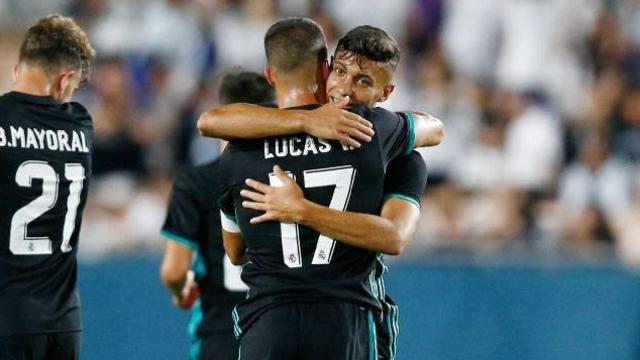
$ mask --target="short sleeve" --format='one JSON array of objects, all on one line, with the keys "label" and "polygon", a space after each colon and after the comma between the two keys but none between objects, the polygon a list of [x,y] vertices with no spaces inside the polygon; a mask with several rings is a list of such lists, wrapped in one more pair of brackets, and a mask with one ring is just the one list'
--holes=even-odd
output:
[{"label": "short sleeve", "polygon": [[382,151],[386,161],[390,161],[394,158],[400,155],[407,155],[412,151],[415,145],[415,136],[413,116],[409,113],[394,113],[381,108],[375,108],[370,110],[368,119],[373,123],[381,145]]},{"label": "short sleeve", "polygon": [[240,229],[238,223],[235,213],[234,202],[234,187],[229,187],[223,191],[222,194],[218,200],[218,205],[220,209],[220,214],[221,224],[223,229],[228,232],[235,233],[240,233]]},{"label": "short sleeve", "polygon": [[191,180],[188,172],[181,172],[178,175],[174,184],[169,204],[168,212],[163,226],[161,230],[161,235],[169,239],[177,242],[194,250],[198,250],[197,235],[201,219],[201,214],[197,191]]},{"label": "short sleeve", "polygon": [[410,154],[396,157],[389,165],[386,172],[384,189],[385,199],[390,198],[395,198],[409,201],[420,207],[420,201],[426,185],[427,179],[427,171],[425,163],[421,155],[413,150]]}]

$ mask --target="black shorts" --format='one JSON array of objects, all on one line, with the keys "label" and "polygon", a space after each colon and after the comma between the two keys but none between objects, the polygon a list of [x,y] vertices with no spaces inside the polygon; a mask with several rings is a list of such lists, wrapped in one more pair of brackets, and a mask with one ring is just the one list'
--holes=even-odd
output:
[{"label": "black shorts", "polygon": [[235,337],[233,331],[220,331],[214,333],[208,334],[192,345],[192,347],[190,359],[197,360],[238,360],[239,341]]},{"label": "black shorts", "polygon": [[61,333],[29,334],[14,335],[6,337],[0,337],[0,359],[7,360],[79,360],[81,332],[63,332]]},{"label": "black shorts", "polygon": [[314,302],[312,303],[295,303],[278,306],[262,314],[244,334],[241,340],[239,360],[368,360],[377,358],[374,317],[371,311],[353,303],[339,302]]},{"label": "black shorts", "polygon": [[399,327],[398,324],[398,308],[393,299],[386,295],[385,294],[385,299],[382,303],[382,319],[377,321],[376,322],[378,357],[379,360],[394,360],[396,355],[396,344]]}]

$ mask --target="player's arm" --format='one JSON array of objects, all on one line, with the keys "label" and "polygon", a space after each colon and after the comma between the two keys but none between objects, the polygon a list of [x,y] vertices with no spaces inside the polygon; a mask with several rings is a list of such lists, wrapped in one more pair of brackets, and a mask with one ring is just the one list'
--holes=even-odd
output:
[{"label": "player's arm", "polygon": [[246,254],[246,247],[245,242],[235,218],[221,210],[220,213],[222,228],[223,242],[223,246],[232,264],[237,265],[241,265],[247,262],[248,258]]},{"label": "player's arm", "polygon": [[163,283],[170,292],[175,305],[181,307],[186,307],[185,301],[188,299],[190,290],[184,291],[191,286],[187,286],[188,274],[192,261],[193,250],[181,243],[170,240],[166,242],[166,247],[160,271],[160,276]]},{"label": "player's arm", "polygon": [[[419,203],[400,198],[387,198],[384,204],[380,216],[335,210],[314,203],[305,199],[299,186],[291,179],[285,175],[279,167],[275,167],[274,171],[283,183],[283,187],[272,187],[250,179],[246,183],[256,191],[242,190],[241,195],[248,199],[242,206],[266,212],[264,214],[251,220],[252,224],[267,221],[286,221],[295,222],[308,226],[325,235],[352,246],[393,255],[399,255],[412,236],[420,214]],[[426,172],[422,175],[426,182]]]},{"label": "player's arm", "polygon": [[226,139],[257,138],[304,133],[320,138],[331,140],[337,140],[347,145],[360,147],[361,142],[370,142],[374,133],[371,123],[359,116],[343,109],[348,101],[348,97],[344,101],[326,104],[314,110],[285,110],[240,103],[227,105],[206,111],[200,115],[197,124],[200,133],[205,136]]},{"label": "player's arm", "polygon": [[404,112],[412,115],[415,135],[415,147],[434,146],[439,145],[444,137],[444,125],[440,119],[426,113],[414,111],[407,112]]},{"label": "player's arm", "polygon": [[188,277],[192,262],[193,254],[198,251],[197,236],[201,213],[198,201],[198,191],[193,178],[192,170],[180,172],[176,178],[169,203],[166,219],[160,232],[161,236],[167,239],[164,257],[160,269],[160,277],[162,282],[171,294],[174,304],[179,307],[186,308],[191,306],[197,295],[197,286],[192,278]]}]

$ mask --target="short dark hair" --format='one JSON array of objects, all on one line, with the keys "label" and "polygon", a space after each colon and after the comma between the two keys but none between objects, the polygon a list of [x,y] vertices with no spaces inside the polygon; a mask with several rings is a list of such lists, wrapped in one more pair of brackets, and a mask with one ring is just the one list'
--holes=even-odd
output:
[{"label": "short dark hair", "polygon": [[247,103],[258,104],[271,102],[275,101],[274,91],[264,76],[260,74],[252,72],[241,72],[237,73],[231,73],[224,76],[221,80],[219,94],[220,102],[224,104],[235,103]]},{"label": "short dark hair", "polygon": [[391,72],[396,71],[400,58],[400,49],[395,39],[389,35],[382,29],[367,25],[362,25],[351,30],[341,38],[339,39],[336,50],[336,55],[340,52],[346,52],[351,53],[357,56],[361,56],[388,67]]},{"label": "short dark hair", "polygon": [[326,57],[327,51],[325,38],[321,28],[316,22],[307,18],[288,18],[274,23],[268,30],[265,36],[264,43],[268,65],[284,72],[295,72],[303,69],[310,65],[316,65],[320,56]]},{"label": "short dark hair", "polygon": [[34,65],[43,69],[50,77],[55,76],[57,72],[67,69],[81,70],[82,83],[88,79],[90,63],[95,59],[95,51],[92,47],[85,32],[70,18],[59,15],[50,15],[40,19],[28,29],[20,49],[19,62]]}]

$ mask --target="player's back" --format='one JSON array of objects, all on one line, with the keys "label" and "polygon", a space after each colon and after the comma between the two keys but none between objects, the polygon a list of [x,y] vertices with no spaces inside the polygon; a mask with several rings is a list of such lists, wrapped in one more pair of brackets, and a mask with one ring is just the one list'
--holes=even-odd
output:
[{"label": "player's back", "polygon": [[274,165],[279,165],[301,185],[306,199],[335,209],[374,214],[378,213],[383,195],[384,174],[387,162],[410,146],[410,125],[401,116],[378,109],[357,108],[353,111],[373,122],[376,133],[371,143],[364,144],[360,149],[351,149],[336,142],[319,139],[304,134],[232,143],[222,157],[222,168],[230,180],[226,195],[222,199],[222,210],[228,215],[235,214],[234,222],[238,225],[245,239],[250,262],[243,267],[242,278],[250,289],[248,299],[239,306],[235,317],[240,319],[240,330],[249,326],[254,319],[266,310],[284,303],[315,301],[346,301],[358,303],[376,309],[380,306],[375,294],[376,283],[372,279],[376,253],[352,247],[321,235],[307,227],[295,224],[271,222],[253,226],[248,221],[259,213],[242,207],[239,192],[243,187],[244,179],[251,178],[273,185],[280,183],[271,171]]},{"label": "player's back", "polygon": [[79,302],[76,292],[76,255],[79,229],[91,172],[92,126],[90,117],[85,108],[76,103],[59,104],[51,97],[11,92],[0,97],[0,186],[3,196],[3,205],[0,209],[0,336],[21,333],[37,333],[57,331],[80,330]]},{"label": "player's back", "polygon": [[162,230],[164,236],[184,244],[195,251],[196,257],[193,266],[200,291],[200,313],[202,320],[197,329],[199,337],[223,330],[230,330],[232,326],[230,314],[233,307],[245,297],[247,288],[240,278],[239,268],[231,263],[225,253],[223,246],[220,219],[220,210],[216,203],[222,189],[219,159],[204,164],[183,169],[176,178],[168,215]]}]

